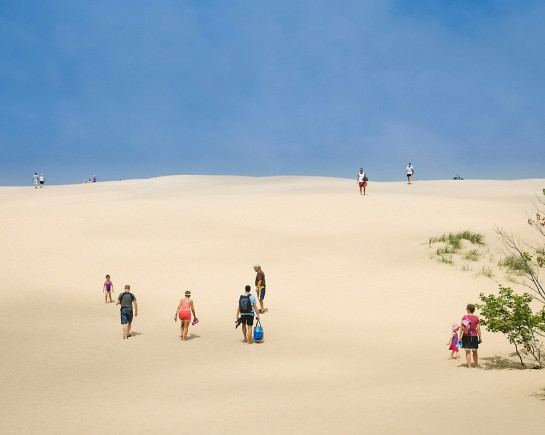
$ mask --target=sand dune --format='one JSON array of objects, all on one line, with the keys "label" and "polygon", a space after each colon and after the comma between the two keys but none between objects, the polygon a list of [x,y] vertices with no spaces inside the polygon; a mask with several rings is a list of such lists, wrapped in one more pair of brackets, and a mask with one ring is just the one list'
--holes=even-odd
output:
[{"label": "sand dune", "polygon": [[[478,433],[528,433],[544,424],[543,403],[531,395],[545,387],[543,372],[518,369],[505,338],[485,332],[480,354],[484,369],[467,371],[461,362],[448,361],[446,342],[452,322],[460,319],[468,302],[476,302],[480,291],[494,291],[503,278],[497,264],[502,248],[493,231],[495,224],[529,239],[533,234],[525,220],[545,180],[495,181],[438,181],[407,183],[370,183],[368,197],[358,195],[355,180],[309,177],[274,177],[268,178],[176,176],[153,179],[66,186],[0,188],[2,300],[0,317],[2,358],[1,433],[164,433],[173,431],[199,433],[457,433],[466,429]],[[267,276],[267,312],[263,317],[266,342],[249,346],[242,343],[240,330],[233,330],[238,295],[254,280],[253,263],[260,262]],[[484,234],[488,244],[480,261],[470,265],[471,271],[462,271],[463,262],[446,266],[429,257],[428,237],[466,229]],[[104,304],[101,289],[105,273],[111,274],[117,294],[127,282],[139,300],[140,314],[134,323],[135,337],[122,341],[117,307]],[[200,323],[190,329],[190,341],[181,342],[172,315],[185,289],[191,289]],[[477,275],[483,266],[495,273],[493,278]]]}]

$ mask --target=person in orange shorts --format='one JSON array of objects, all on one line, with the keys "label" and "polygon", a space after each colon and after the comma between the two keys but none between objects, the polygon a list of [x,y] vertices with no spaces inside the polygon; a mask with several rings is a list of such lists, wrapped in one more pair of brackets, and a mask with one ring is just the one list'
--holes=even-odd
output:
[{"label": "person in orange shorts", "polygon": [[191,293],[188,289],[185,293],[185,297],[181,299],[176,310],[174,318],[175,322],[179,318],[181,322],[180,331],[181,334],[180,337],[183,341],[187,341],[188,328],[191,321],[191,312],[195,319],[193,323],[194,325],[197,321],[193,302],[191,299]]}]

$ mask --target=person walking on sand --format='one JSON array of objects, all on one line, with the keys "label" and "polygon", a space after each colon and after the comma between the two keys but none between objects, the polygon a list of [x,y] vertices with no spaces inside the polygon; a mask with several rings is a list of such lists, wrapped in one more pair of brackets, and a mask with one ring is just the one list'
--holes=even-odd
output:
[{"label": "person walking on sand", "polygon": [[481,342],[482,344],[482,338],[479,318],[474,315],[475,308],[475,304],[468,304],[466,308],[466,314],[462,319],[462,325],[460,328],[460,332],[462,335],[462,347],[466,352],[467,368],[471,368],[471,352],[473,355],[474,367],[479,367],[478,360],[478,347]]},{"label": "person walking on sand", "polygon": [[34,174],[32,179],[34,187],[35,187],[35,190],[38,186],[39,178],[36,172],[34,173],[36,174]]},{"label": "person walking on sand", "polygon": [[133,304],[134,306],[134,316],[138,316],[138,307],[136,298],[130,291],[130,285],[125,285],[124,292],[119,295],[116,305],[120,305],[121,322],[123,329],[123,339],[128,339],[130,335],[133,317]]},{"label": "person walking on sand", "polygon": [[40,188],[43,188],[45,183],[45,178],[43,174],[42,173],[39,177]]},{"label": "person walking on sand", "polygon": [[260,308],[259,313],[262,314],[264,313],[264,299],[266,291],[265,275],[261,268],[259,264],[254,265],[254,270],[257,274],[255,280],[257,298],[258,298],[260,304]]},{"label": "person walking on sand", "polygon": [[453,323],[451,331],[451,335],[447,343],[451,352],[449,360],[450,359],[459,359],[458,338],[458,331],[460,328],[460,324],[456,323]]},{"label": "person walking on sand", "polygon": [[245,290],[245,294],[240,296],[236,314],[237,324],[242,323],[243,342],[252,343],[252,334],[254,315],[256,316],[259,321],[260,317],[257,311],[256,298],[250,294],[251,290],[250,286],[246,284]]},{"label": "person walking on sand", "polygon": [[410,162],[409,163],[405,169],[408,181],[408,184],[412,184],[412,178],[414,174],[414,168]]},{"label": "person walking on sand", "polygon": [[108,296],[110,302],[113,302],[112,297],[113,292],[114,294],[114,288],[113,284],[110,280],[110,275],[106,275],[105,279],[106,279],[103,286],[103,292],[105,296],[105,302],[107,305],[108,301]]},{"label": "person walking on sand", "polygon": [[187,341],[188,328],[191,321],[191,312],[194,318],[193,324],[197,324],[198,320],[195,313],[194,304],[191,298],[191,293],[188,289],[185,293],[185,297],[181,299],[176,310],[174,318],[176,323],[178,316],[181,322],[180,331],[180,337],[182,341]]},{"label": "person walking on sand", "polygon": [[368,179],[367,175],[365,173],[361,167],[360,171],[357,176],[357,182],[359,186],[360,191],[360,195],[366,195],[366,190]]}]

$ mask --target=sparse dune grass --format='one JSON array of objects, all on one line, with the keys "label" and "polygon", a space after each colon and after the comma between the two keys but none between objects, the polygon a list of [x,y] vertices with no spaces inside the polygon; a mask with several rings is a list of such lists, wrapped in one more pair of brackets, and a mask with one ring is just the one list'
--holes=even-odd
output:
[{"label": "sparse dune grass", "polygon": [[[472,245],[485,245],[484,238],[482,234],[472,232],[468,230],[465,230],[460,232],[444,234],[440,236],[432,237],[428,238],[428,244],[430,248],[435,244],[439,244],[443,245],[435,249],[435,257],[440,263],[450,264],[454,264],[454,256],[459,255],[463,259],[469,261],[478,261],[482,254],[478,249],[472,249],[466,252],[463,252],[463,241],[467,241]],[[461,269],[464,270],[469,270],[467,266]]]},{"label": "sparse dune grass", "polygon": [[507,273],[518,275],[523,275],[528,272],[532,272],[531,266],[520,258],[514,255],[509,255],[503,259],[498,262],[499,266],[506,269]]},{"label": "sparse dune grass", "polygon": [[471,250],[463,255],[463,259],[469,261],[478,261],[481,255],[479,251],[474,249],[475,250]]}]

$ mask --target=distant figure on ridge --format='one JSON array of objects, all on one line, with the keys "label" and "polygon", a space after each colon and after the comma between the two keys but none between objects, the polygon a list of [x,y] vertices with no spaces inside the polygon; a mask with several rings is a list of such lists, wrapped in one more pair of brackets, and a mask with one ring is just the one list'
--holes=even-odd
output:
[{"label": "distant figure on ridge", "polygon": [[37,188],[38,186],[39,178],[36,172],[35,173],[32,179],[33,181],[34,187]]},{"label": "distant figure on ridge", "polygon": [[414,168],[410,162],[405,169],[408,181],[408,184],[412,184],[412,178],[414,174]]},{"label": "distant figure on ridge", "polygon": [[40,188],[43,188],[45,183],[45,178],[43,174],[42,173],[39,177]]},{"label": "distant figure on ridge", "polygon": [[97,182],[96,181],[96,177],[97,176],[93,175],[93,183]]},{"label": "distant figure on ridge", "polygon": [[250,286],[246,284],[245,290],[245,294],[240,296],[236,314],[237,324],[242,323],[242,332],[244,337],[243,341],[251,345],[254,315],[256,315],[258,320],[260,319],[259,314],[257,312],[256,298],[250,294],[251,290]]},{"label": "distant figure on ridge", "polygon": [[113,284],[110,280],[110,275],[106,275],[105,279],[106,279],[103,286],[103,292],[105,295],[105,302],[107,305],[108,301],[108,295],[109,297],[110,302],[113,302],[112,297],[113,292],[114,294],[114,288]]},{"label": "distant figure on ridge", "polygon": [[255,281],[257,298],[258,298],[260,304],[260,308],[259,313],[262,314],[264,313],[264,303],[263,301],[265,296],[266,290],[265,275],[261,268],[259,264],[254,265],[254,271],[257,273]]},{"label": "distant figure on ridge", "polygon": [[176,323],[178,316],[181,322],[180,331],[180,337],[183,341],[187,341],[188,328],[191,321],[191,312],[193,315],[194,319],[192,324],[194,325],[199,322],[195,313],[194,304],[190,297],[191,297],[191,293],[188,289],[185,293],[185,297],[181,299],[176,310],[174,318]]},{"label": "distant figure on ridge", "polygon": [[360,195],[366,195],[366,190],[368,179],[367,175],[365,173],[361,167],[360,171],[357,176],[357,182],[359,186],[360,191]]},{"label": "distant figure on ridge", "polygon": [[128,339],[130,335],[133,317],[133,304],[134,306],[134,316],[138,316],[138,307],[136,298],[130,291],[130,285],[125,285],[124,292],[119,295],[116,305],[121,305],[120,310],[121,322],[123,329],[123,339]]}]

